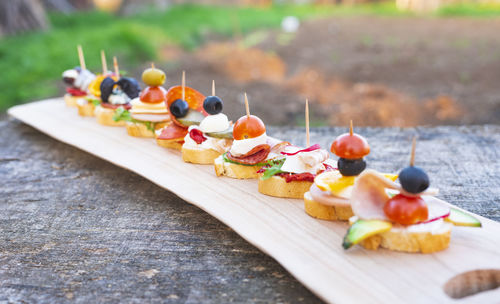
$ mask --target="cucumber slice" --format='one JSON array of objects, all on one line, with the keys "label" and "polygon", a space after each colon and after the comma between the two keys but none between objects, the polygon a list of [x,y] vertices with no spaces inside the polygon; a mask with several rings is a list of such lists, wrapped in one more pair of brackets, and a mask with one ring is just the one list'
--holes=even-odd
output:
[{"label": "cucumber slice", "polygon": [[179,118],[177,118],[177,121],[185,126],[198,125],[202,122],[201,121],[206,117],[203,114],[197,111],[190,109],[186,115],[186,116]]},{"label": "cucumber slice", "polygon": [[357,220],[348,230],[344,238],[342,245],[344,249],[348,249],[354,245],[369,237],[370,237],[379,233],[385,232],[391,229],[393,225],[389,222],[380,220]]},{"label": "cucumber slice", "polygon": [[451,223],[456,226],[478,227],[482,227],[481,223],[478,219],[471,215],[458,209],[452,208],[450,210],[450,215],[444,219],[446,221]]},{"label": "cucumber slice", "polygon": [[233,139],[233,126],[230,126],[229,128],[223,131],[219,132],[212,132],[206,133],[207,136],[216,138],[220,138]]}]

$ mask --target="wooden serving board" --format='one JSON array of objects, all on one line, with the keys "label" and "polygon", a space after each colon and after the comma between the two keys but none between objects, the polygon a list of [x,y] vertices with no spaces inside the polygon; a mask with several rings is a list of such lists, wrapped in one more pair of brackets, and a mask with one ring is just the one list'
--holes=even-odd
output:
[{"label": "wooden serving board", "polygon": [[450,247],[444,251],[430,255],[401,253],[384,250],[368,251],[357,245],[346,252],[341,245],[343,237],[348,227],[346,223],[321,221],[311,218],[305,213],[302,200],[273,198],[258,193],[256,180],[240,180],[216,177],[212,166],[187,164],[182,161],[179,152],[157,146],[155,140],[129,137],[124,128],[100,126],[92,117],[78,117],[76,109],[66,107],[62,99],[53,99],[10,108],[9,114],[58,140],[74,146],[142,176],[204,210],[229,226],[245,239],[274,258],[310,290],[326,301],[332,303],[425,303],[491,303],[500,301],[500,289],[491,290],[457,300],[448,297],[443,290],[444,284],[453,277],[467,271],[479,269],[500,269],[500,224],[479,216],[483,224],[483,229],[454,227]]}]

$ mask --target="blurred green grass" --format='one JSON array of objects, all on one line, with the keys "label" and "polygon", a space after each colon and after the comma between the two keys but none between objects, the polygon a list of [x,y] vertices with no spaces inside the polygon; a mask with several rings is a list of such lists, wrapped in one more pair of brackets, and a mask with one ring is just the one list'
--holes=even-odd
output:
[{"label": "blurred green grass", "polygon": [[201,43],[205,35],[212,33],[228,36],[232,36],[236,25],[243,34],[258,28],[267,28],[279,26],[284,16],[292,15],[302,18],[327,14],[331,9],[309,6],[277,6],[265,9],[184,5],[174,7],[164,12],[148,11],[129,17],[120,17],[96,11],[68,15],[56,14],[49,14],[52,27],[49,31],[26,34],[0,39],[0,110],[2,111],[11,106],[28,100],[44,98],[60,94],[62,86],[60,79],[63,70],[77,66],[76,44],[82,44],[88,69],[95,71],[100,71],[100,50],[105,49],[110,65],[112,54],[118,57],[121,69],[133,69],[142,63],[158,59],[157,51],[162,45],[171,44],[179,45],[186,49],[193,49]]},{"label": "blurred green grass", "polygon": [[[162,46],[170,44],[178,45],[189,51],[200,45],[208,34],[214,34],[231,37],[234,33],[236,24],[242,34],[258,29],[278,27],[285,16],[293,15],[301,19],[326,15],[347,16],[364,15],[411,16],[411,13],[398,11],[393,2],[383,2],[352,6],[274,6],[267,8],[251,8],[187,5],[175,6],[163,12],[153,10],[145,11],[134,16],[122,17],[95,11],[67,15],[59,14],[48,14],[52,28],[45,32],[38,32],[3,38],[0,43],[0,111],[4,111],[10,106],[31,100],[60,95],[63,87],[60,78],[62,71],[77,65],[76,45],[81,44],[84,48],[87,67],[95,72],[100,70],[100,50],[104,48],[108,57],[108,66],[111,62],[111,56],[116,55],[119,60],[121,69],[132,70],[145,62],[158,59],[158,51]],[[481,5],[460,4],[440,9],[433,16],[500,16],[500,5]]]}]

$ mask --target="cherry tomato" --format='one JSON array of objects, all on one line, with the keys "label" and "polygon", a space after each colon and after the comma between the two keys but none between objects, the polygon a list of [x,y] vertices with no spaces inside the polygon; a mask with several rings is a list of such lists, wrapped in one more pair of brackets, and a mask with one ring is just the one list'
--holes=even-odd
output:
[{"label": "cherry tomato", "polygon": [[266,129],[264,124],[261,119],[256,116],[252,115],[249,116],[245,115],[238,119],[234,125],[233,130],[233,136],[235,140],[239,140],[257,137],[265,133]]},{"label": "cherry tomato", "polygon": [[427,206],[422,198],[417,196],[413,197],[406,196],[402,194],[398,194],[393,197],[387,201],[384,207],[384,211],[386,215],[391,221],[404,225],[411,225],[428,219],[428,210]]},{"label": "cherry tomato", "polygon": [[350,159],[359,159],[369,154],[370,148],[366,140],[362,136],[355,134],[346,133],[337,137],[334,141],[331,146],[331,151],[335,154],[341,158]]},{"label": "cherry tomato", "polygon": [[147,87],[141,92],[140,96],[140,100],[145,103],[158,103],[163,102],[165,101],[166,91],[163,87],[155,86],[153,87],[149,86],[151,87]]}]

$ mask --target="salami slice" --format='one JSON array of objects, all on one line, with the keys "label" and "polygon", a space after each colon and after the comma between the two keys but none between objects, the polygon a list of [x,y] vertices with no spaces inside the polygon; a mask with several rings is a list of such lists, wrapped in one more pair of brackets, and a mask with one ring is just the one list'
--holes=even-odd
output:
[{"label": "salami slice", "polygon": [[168,125],[167,127],[163,128],[161,133],[158,137],[158,139],[168,140],[175,139],[179,139],[183,140],[183,139],[186,135],[188,132],[187,128],[179,127],[178,125],[171,123],[173,124]]},{"label": "salami slice", "polygon": [[227,158],[233,161],[241,164],[250,165],[254,165],[261,162],[265,160],[270,152],[271,149],[269,145],[265,144],[263,144],[255,147],[246,154],[242,156],[238,157],[236,157],[232,156],[230,152],[226,153]]}]

